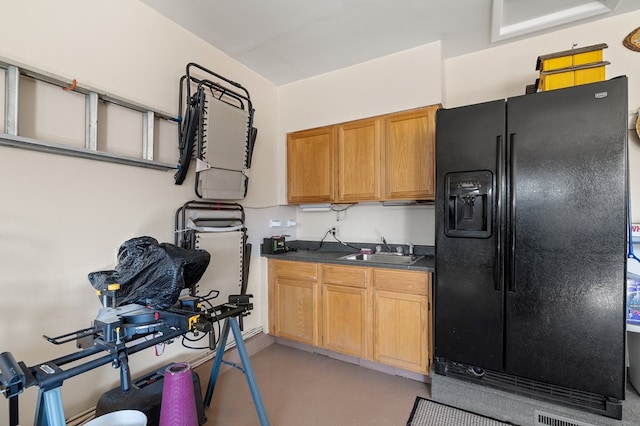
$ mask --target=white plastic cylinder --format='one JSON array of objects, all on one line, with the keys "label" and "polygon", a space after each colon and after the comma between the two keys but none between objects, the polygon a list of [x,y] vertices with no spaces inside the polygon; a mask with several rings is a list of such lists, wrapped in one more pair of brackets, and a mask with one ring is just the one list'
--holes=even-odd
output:
[{"label": "white plastic cylinder", "polygon": [[121,410],[105,414],[92,420],[85,424],[85,426],[147,426],[147,417],[143,412],[135,410]]}]

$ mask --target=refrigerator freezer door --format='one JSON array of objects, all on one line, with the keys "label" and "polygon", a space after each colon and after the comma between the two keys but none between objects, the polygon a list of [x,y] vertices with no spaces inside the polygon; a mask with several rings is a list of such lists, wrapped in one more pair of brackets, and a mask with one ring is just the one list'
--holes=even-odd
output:
[{"label": "refrigerator freezer door", "polygon": [[620,399],[624,398],[625,372],[625,292],[627,196],[626,180],[627,92],[626,77],[605,82],[508,99],[507,160],[510,165],[510,184],[512,199],[507,211],[512,224],[507,231],[509,248],[513,250],[506,263],[507,290],[506,297],[506,373]]},{"label": "refrigerator freezer door", "polygon": [[[499,242],[501,233],[497,226],[498,221],[497,202],[501,188],[496,187],[499,159],[505,126],[505,101],[497,101],[471,106],[437,111],[436,171],[436,223],[435,328],[435,357],[501,371],[503,367],[503,293],[500,279]],[[469,197],[474,194],[478,195],[473,199]]]}]

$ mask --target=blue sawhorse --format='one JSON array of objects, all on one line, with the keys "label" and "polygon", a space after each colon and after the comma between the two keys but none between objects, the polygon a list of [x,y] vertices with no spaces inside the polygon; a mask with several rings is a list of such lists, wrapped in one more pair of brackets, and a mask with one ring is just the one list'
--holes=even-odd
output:
[{"label": "blue sawhorse", "polygon": [[47,391],[39,390],[38,399],[34,424],[37,426],[65,426],[66,424],[60,389],[59,387]]},{"label": "blue sawhorse", "polygon": [[225,361],[224,362],[239,369],[245,374],[259,419],[261,426],[269,426],[269,422],[264,407],[255,379],[249,358],[238,323],[237,317],[227,317],[225,321],[219,341],[214,363],[212,369],[204,401],[205,405],[209,408],[216,382],[223,360],[223,356],[230,328],[232,330],[240,358],[242,362],[242,367],[236,365]]}]

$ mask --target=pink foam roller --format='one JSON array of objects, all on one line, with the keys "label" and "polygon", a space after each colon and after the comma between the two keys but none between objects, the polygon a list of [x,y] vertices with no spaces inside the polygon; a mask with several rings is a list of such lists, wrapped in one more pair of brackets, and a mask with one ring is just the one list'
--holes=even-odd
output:
[{"label": "pink foam roller", "polygon": [[194,385],[190,366],[186,363],[177,363],[170,366],[165,369],[160,418],[159,426],[197,426],[199,425],[194,392]]}]

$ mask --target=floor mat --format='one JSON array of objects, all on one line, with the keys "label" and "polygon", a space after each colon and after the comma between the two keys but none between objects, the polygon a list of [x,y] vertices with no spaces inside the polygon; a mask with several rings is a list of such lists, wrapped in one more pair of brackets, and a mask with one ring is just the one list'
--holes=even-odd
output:
[{"label": "floor mat", "polygon": [[406,426],[489,426],[512,425],[512,423],[507,423],[477,414],[446,405],[420,397],[416,397],[415,403]]}]

